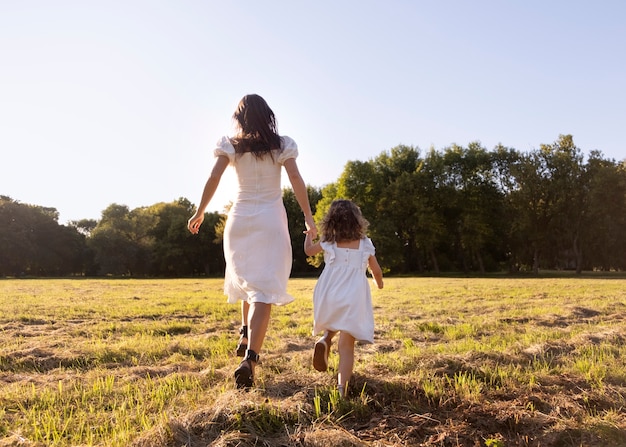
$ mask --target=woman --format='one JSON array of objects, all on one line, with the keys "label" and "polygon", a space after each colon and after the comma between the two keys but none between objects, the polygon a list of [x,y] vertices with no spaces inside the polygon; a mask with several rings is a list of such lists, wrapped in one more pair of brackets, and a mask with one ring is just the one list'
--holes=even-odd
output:
[{"label": "woman", "polygon": [[296,161],[298,153],[297,146],[293,139],[278,134],[275,116],[263,98],[258,95],[246,95],[240,102],[233,116],[239,130],[233,138],[223,137],[218,141],[215,151],[216,160],[203,191],[201,201],[196,212],[188,221],[188,228],[193,234],[197,234],[204,217],[204,212],[212,197],[227,166],[231,165],[235,169],[238,186],[236,197],[228,213],[224,234],[224,251],[226,266],[224,291],[230,303],[242,302],[242,324],[237,354],[244,357],[235,373],[237,387],[248,388],[254,384],[254,369],[259,360],[259,356],[269,323],[272,305],[286,304],[294,300],[285,292],[292,265],[292,251],[285,209],[282,200],[281,177],[281,167],[285,168],[297,200],[304,214],[307,232],[314,238],[317,232],[309,203],[306,186],[300,174]]}]

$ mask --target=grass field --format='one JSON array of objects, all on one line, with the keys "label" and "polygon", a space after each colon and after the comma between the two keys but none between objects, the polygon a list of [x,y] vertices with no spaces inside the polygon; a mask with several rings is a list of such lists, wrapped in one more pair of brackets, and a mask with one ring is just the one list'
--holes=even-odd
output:
[{"label": "grass field", "polygon": [[298,446],[626,446],[626,279],[622,278],[386,278],[384,290],[373,290],[376,326],[375,345],[357,346],[354,378],[348,399],[340,400],[334,387],[338,356],[333,352],[327,374],[312,370],[312,295],[315,279],[292,279],[289,288],[297,301],[275,309],[257,373],[256,388],[248,392],[235,389],[232,374],[239,360],[234,354],[239,324],[239,307],[226,304],[220,279],[140,280],[61,279],[57,280],[0,280],[0,446],[109,446],[113,447]]}]

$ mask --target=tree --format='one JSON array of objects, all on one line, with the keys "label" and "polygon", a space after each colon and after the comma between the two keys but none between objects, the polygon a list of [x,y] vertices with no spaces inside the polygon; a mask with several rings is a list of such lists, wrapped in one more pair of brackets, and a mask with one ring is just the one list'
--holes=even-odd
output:
[{"label": "tree", "polygon": [[[369,234],[377,249],[377,256],[386,269],[393,271],[403,271],[411,269],[416,262],[413,221],[402,218],[399,214],[403,212],[411,213],[414,197],[403,195],[402,187],[398,188],[398,182],[412,182],[411,177],[420,166],[419,152],[415,148],[401,145],[393,148],[388,152],[383,152],[377,157],[366,162],[352,161],[347,163],[337,183],[330,189],[323,191],[324,196],[318,209],[324,213],[333,199],[343,198],[352,200],[360,207],[364,217],[370,221]],[[326,192],[332,192],[332,198],[326,196]]]},{"label": "tree", "polygon": [[394,223],[390,217],[380,205],[380,200],[383,194],[386,173],[375,170],[375,163],[371,160],[367,162],[351,161],[347,163],[336,185],[335,195],[333,199],[346,199],[351,200],[359,206],[364,216],[370,223],[369,236],[373,241],[377,251],[377,256],[382,265],[393,270],[401,269],[403,262],[402,252],[403,250],[402,243],[396,231]]},{"label": "tree", "polygon": [[[304,274],[316,271],[307,261],[303,251],[303,248],[305,236],[303,232],[306,227],[303,213],[291,188],[283,188],[283,200],[287,215],[289,232],[291,240],[293,255],[292,273]],[[322,195],[321,189],[307,186],[307,192],[312,212],[315,216],[316,206]]]},{"label": "tree", "polygon": [[154,258],[156,265],[153,274],[164,276],[211,275],[223,275],[225,267],[221,234],[218,234],[220,226],[225,222],[225,215],[215,212],[205,214],[201,231],[196,235],[191,234],[187,228],[187,221],[196,209],[186,198],[180,198],[178,201],[160,205],[159,209],[156,213],[158,217],[158,222],[151,233],[154,238]]},{"label": "tree", "polygon": [[98,221],[94,219],[82,219],[75,221],[70,221],[69,226],[73,227],[80,233],[86,236],[89,236],[93,230],[97,225]]},{"label": "tree", "polygon": [[588,177],[585,172],[581,150],[575,146],[571,135],[560,135],[557,141],[550,145],[541,145],[539,153],[546,168],[546,183],[547,211],[549,215],[547,228],[550,233],[550,251],[552,255],[552,266],[559,268],[575,268],[577,273],[581,274],[583,263],[583,248],[581,242],[581,235],[588,197]]},{"label": "tree", "polygon": [[385,267],[404,273],[414,272],[422,269],[423,263],[420,257],[420,248],[417,241],[419,228],[418,224],[423,201],[416,183],[416,173],[423,166],[418,149],[410,146],[400,145],[382,153],[371,161],[374,173],[371,177],[372,185],[371,189],[378,197],[375,201],[375,210],[369,215],[371,219],[377,218],[373,221],[372,237],[380,254],[380,259],[385,262]]},{"label": "tree", "polygon": [[39,276],[59,276],[71,274],[79,274],[83,272],[85,253],[85,238],[73,228],[57,224],[58,214],[57,209],[21,204],[3,195],[0,199],[0,274],[12,276],[30,275]]},{"label": "tree", "polygon": [[103,211],[101,219],[91,233],[88,244],[94,250],[99,275],[164,276],[182,276],[202,274],[211,275],[223,274],[224,262],[222,245],[216,231],[223,217],[217,213],[206,213],[201,233],[193,236],[187,229],[187,220],[193,213],[194,207],[186,198],[181,198],[176,201],[168,203],[160,203],[131,210],[125,205],[113,204]]},{"label": "tree", "polygon": [[31,236],[32,228],[30,224],[29,211],[27,207],[19,204],[9,197],[3,196],[0,199],[0,273],[4,276],[19,276],[26,273],[30,267],[30,260],[36,256],[36,248],[33,243],[33,239]]},{"label": "tree", "polygon": [[154,276],[183,276],[191,274],[192,270],[190,255],[194,247],[188,243],[192,241],[191,235],[186,226],[187,220],[192,213],[192,205],[185,199],[181,199],[177,202],[158,203],[149,207],[147,211],[154,216],[153,224],[149,231],[149,235],[152,241],[151,248],[151,262],[149,273]]},{"label": "tree", "polygon": [[432,210],[430,219],[432,227],[431,240],[433,245],[429,250],[431,254],[431,258],[435,271],[444,270],[453,270],[458,269],[458,260],[460,251],[459,226],[461,218],[461,208],[459,190],[461,179],[457,171],[459,166],[450,166],[449,163],[457,157],[450,148],[442,153],[431,149],[425,159],[424,168],[425,187],[428,188],[427,194]]},{"label": "tree", "polygon": [[588,269],[597,268],[605,271],[626,269],[626,239],[624,231],[626,227],[626,161],[619,164],[612,160],[605,160],[599,152],[592,151],[588,160],[586,172],[588,176],[588,196],[586,213],[582,224],[581,241],[585,254],[585,264]]},{"label": "tree", "polygon": [[549,228],[552,215],[550,211],[550,197],[548,193],[549,179],[544,161],[537,151],[522,154],[510,167],[510,172],[516,180],[516,184],[508,196],[512,212],[511,245],[517,265],[521,268],[527,266],[537,274],[539,270],[542,250],[546,250],[550,233]]},{"label": "tree", "polygon": [[503,265],[508,265],[508,270],[511,272],[518,270],[521,264],[516,244],[518,237],[516,229],[516,222],[519,217],[518,212],[513,201],[511,200],[512,196],[519,186],[517,179],[513,173],[521,162],[521,155],[515,150],[499,144],[491,153],[493,182],[502,199],[498,228],[500,233],[495,237],[500,249]]},{"label": "tree", "polygon": [[137,215],[140,211],[131,212],[126,205],[112,204],[102,212],[102,217],[92,232],[89,243],[95,254],[95,261],[98,267],[98,273],[102,275],[127,275],[146,274],[145,266],[146,260],[147,230],[143,228],[138,228],[138,222]]},{"label": "tree", "polygon": [[446,183],[449,188],[454,188],[455,193],[450,193],[455,210],[451,214],[455,219],[449,221],[450,231],[457,235],[457,257],[461,259],[461,267],[465,271],[478,269],[482,274],[486,271],[485,260],[489,258],[492,270],[502,258],[499,244],[494,243],[495,236],[500,232],[499,224],[501,220],[503,197],[496,184],[491,154],[477,142],[472,142],[465,148],[455,145],[444,152],[444,163],[446,167],[447,175]]}]

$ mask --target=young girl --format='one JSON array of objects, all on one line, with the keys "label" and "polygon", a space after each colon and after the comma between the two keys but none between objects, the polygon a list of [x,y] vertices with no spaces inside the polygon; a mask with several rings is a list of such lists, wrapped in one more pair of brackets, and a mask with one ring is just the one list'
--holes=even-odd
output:
[{"label": "young girl", "polygon": [[336,333],[340,332],[338,345],[339,359],[338,388],[340,395],[344,398],[353,369],[355,341],[373,343],[374,325],[371,295],[366,273],[368,267],[379,289],[383,288],[382,271],[375,256],[375,248],[366,234],[369,223],[365,220],[356,204],[348,200],[335,200],[320,225],[320,242],[313,243],[315,233],[307,233],[304,245],[305,252],[309,257],[324,251],[325,267],[314,289],[314,335],[323,332],[323,336],[315,344],[313,359],[313,367],[319,371],[326,371],[328,366],[328,356],[332,340]]}]

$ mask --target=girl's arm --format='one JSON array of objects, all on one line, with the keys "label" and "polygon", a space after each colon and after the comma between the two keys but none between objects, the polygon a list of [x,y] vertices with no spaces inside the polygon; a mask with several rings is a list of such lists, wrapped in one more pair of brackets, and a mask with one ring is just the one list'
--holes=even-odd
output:
[{"label": "girl's arm", "polygon": [[322,248],[319,242],[313,244],[313,240],[314,236],[310,233],[312,232],[306,232],[304,247],[305,254],[308,256],[313,256],[317,254],[322,251]]},{"label": "girl's arm", "polygon": [[383,288],[383,275],[382,270],[375,256],[373,255],[368,258],[368,266],[371,273],[375,281],[378,288],[381,289]]},{"label": "girl's arm", "polygon": [[204,212],[215,192],[219,184],[221,177],[229,163],[229,160],[227,156],[220,155],[217,158],[204,188],[200,203],[194,215],[188,220],[188,228],[191,233],[197,234],[204,218]]},{"label": "girl's arm", "polygon": [[313,217],[308,197],[307,189],[303,179],[300,174],[295,158],[288,158],[283,165],[287,173],[299,206],[304,214],[306,227],[307,231],[304,233],[312,233],[312,240],[317,236],[317,229]]}]

